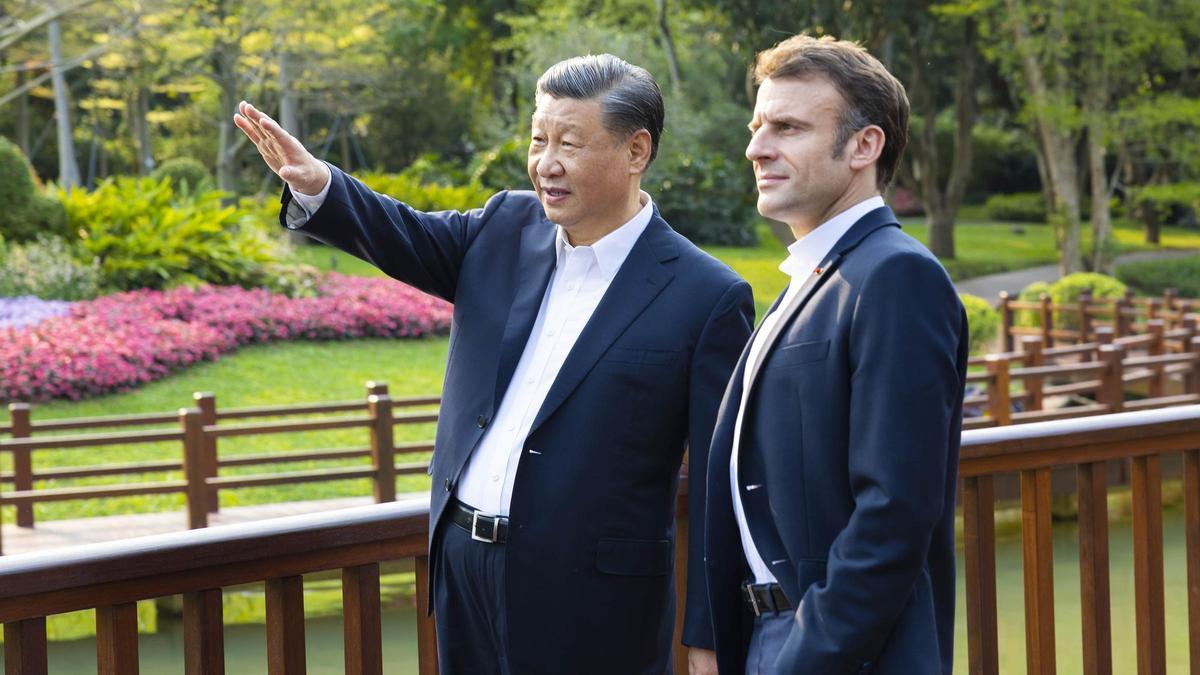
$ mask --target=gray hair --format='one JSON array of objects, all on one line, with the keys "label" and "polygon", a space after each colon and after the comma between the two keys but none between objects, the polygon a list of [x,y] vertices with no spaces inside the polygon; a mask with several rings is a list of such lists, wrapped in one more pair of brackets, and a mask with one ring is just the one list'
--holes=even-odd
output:
[{"label": "gray hair", "polygon": [[650,158],[651,163],[656,156],[664,124],[664,105],[660,88],[648,71],[609,54],[575,57],[562,61],[550,67],[538,80],[536,92],[554,97],[584,100],[600,99],[603,123],[607,130],[625,139],[643,128],[649,132],[652,142]]}]

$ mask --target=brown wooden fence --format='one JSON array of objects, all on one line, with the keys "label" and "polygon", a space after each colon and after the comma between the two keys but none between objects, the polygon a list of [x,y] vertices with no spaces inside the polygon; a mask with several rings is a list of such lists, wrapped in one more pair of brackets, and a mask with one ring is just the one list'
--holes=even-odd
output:
[{"label": "brown wooden fence", "polygon": [[[11,422],[0,429],[13,438],[0,440],[0,452],[11,452],[13,471],[0,476],[0,486],[11,483],[13,490],[0,493],[0,504],[16,506],[18,526],[34,527],[33,505],[52,501],[154,494],[184,493],[190,528],[206,527],[209,513],[217,512],[219,490],[363,478],[372,479],[376,502],[394,501],[396,475],[426,472],[427,461],[396,462],[399,458],[432,451],[432,441],[396,444],[392,433],[395,425],[426,424],[437,420],[437,412],[396,412],[408,408],[437,405],[439,397],[390,399],[386,383],[368,383],[366,400],[358,401],[218,410],[213,393],[195,393],[195,406],[176,413],[33,421],[29,404],[10,404]],[[219,439],[237,436],[280,434],[350,428],[364,429],[369,437],[369,447],[325,449],[220,457]],[[33,458],[37,451],[94,448],[123,444],[146,444],[178,441],[181,459],[106,465],[35,469]],[[152,473],[181,470],[184,479],[83,487],[35,488],[34,481]],[[286,462],[342,460],[369,459],[365,465],[232,476],[220,476],[218,468],[274,465]],[[311,418],[294,421],[246,422],[253,419],[339,414],[338,418]],[[91,430],[118,428],[116,432],[52,435],[48,432]],[[130,430],[126,429],[177,422],[177,429]]]},{"label": "brown wooden fence", "polygon": [[[136,601],[183,593],[185,673],[223,674],[221,588],[265,580],[269,673],[302,673],[304,660],[302,575],[323,570],[342,570],[347,674],[382,672],[379,563],[414,557],[417,571],[417,630],[421,674],[436,672],[436,638],[425,612],[427,502],[413,501],[84,546],[65,551],[0,558],[0,620],[5,626],[6,672],[12,675],[47,673],[45,616],[96,607],[98,673],[137,673]],[[1016,471],[1021,478],[1027,672],[1043,675],[1056,672],[1049,470],[1056,466],[1074,466],[1078,473],[1081,622],[1084,675],[1112,674],[1111,610],[1109,588],[1106,464],[1118,461],[1132,462],[1133,537],[1138,674],[1157,675],[1165,672],[1164,574],[1160,458],[1178,453],[1184,457],[1190,671],[1200,672],[1200,442],[1200,405],[964,432],[961,465],[969,672],[975,675],[999,673],[993,478]],[[681,498],[676,557],[677,583],[683,583],[687,534],[685,500]],[[687,672],[682,650],[676,650],[676,671]]]},{"label": "brown wooden fence", "polygon": [[[1188,329],[1194,334],[1195,324],[1193,313],[1200,309],[1200,300],[1179,297],[1176,289],[1167,289],[1161,298],[1136,298],[1131,290],[1118,299],[1094,299],[1090,290],[1084,289],[1076,303],[1065,305],[1054,305],[1049,296],[1043,293],[1037,302],[1015,300],[1006,292],[1000,293],[998,307],[1000,313],[1002,348],[1005,352],[1013,351],[1017,340],[1022,336],[1034,335],[1040,337],[1046,349],[1061,344],[1073,344],[1098,340],[1097,328],[1108,328],[1115,338],[1150,333],[1155,320],[1161,321],[1167,330]],[[1019,325],[1018,314],[1032,319],[1033,326]]]}]

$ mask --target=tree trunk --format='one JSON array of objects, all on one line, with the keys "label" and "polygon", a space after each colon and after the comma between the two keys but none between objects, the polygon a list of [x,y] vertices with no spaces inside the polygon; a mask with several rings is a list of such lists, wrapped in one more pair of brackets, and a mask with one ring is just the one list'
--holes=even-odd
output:
[{"label": "tree trunk", "polygon": [[[30,122],[29,99],[27,93],[23,93],[17,97],[17,110],[15,124],[15,134],[18,147],[26,157],[30,157],[31,153],[30,134]],[[26,74],[23,70],[17,72],[16,83],[18,89],[24,84],[27,78]]]},{"label": "tree trunk", "polygon": [[218,115],[218,144],[216,170],[218,188],[227,193],[226,201],[232,201],[236,192],[236,158],[238,146],[235,142],[232,115],[239,101],[236,67],[237,58],[234,46],[218,42],[214,48],[213,61],[213,75],[220,89],[220,111]]},{"label": "tree trunk", "polygon": [[280,105],[280,125],[303,144],[303,134],[300,128],[298,112],[298,102],[293,87],[294,77],[293,73],[294,67],[294,56],[284,50],[280,55],[278,82],[281,94]]},{"label": "tree trunk", "polygon": [[1102,132],[1097,129],[1098,124],[1092,124],[1088,132],[1089,164],[1091,187],[1091,220],[1093,232],[1092,262],[1091,267],[1092,271],[1107,274],[1112,274],[1112,226],[1109,205],[1109,197],[1110,193],[1105,163],[1106,150],[1103,141]]},{"label": "tree trunk", "polygon": [[155,167],[150,140],[148,124],[149,92],[146,87],[138,87],[130,95],[127,101],[127,112],[131,134],[136,154],[136,161],[139,175],[146,175],[153,171]]},{"label": "tree trunk", "polygon": [[60,170],[59,183],[61,187],[68,189],[79,186],[80,179],[73,140],[68,99],[68,93],[62,72],[61,39],[60,22],[56,19],[48,23],[48,36],[52,62],[52,78],[54,95]]},{"label": "tree trunk", "polygon": [[[1048,87],[1037,59],[1020,0],[1005,0],[1017,50],[1021,55],[1022,70],[1034,102],[1034,115],[1045,158],[1046,172],[1050,179],[1049,186],[1053,191],[1054,210],[1050,216],[1051,224],[1054,228],[1060,255],[1060,270],[1065,276],[1083,269],[1081,250],[1078,169],[1075,160],[1075,140],[1069,130],[1061,129],[1046,111],[1046,103],[1050,99]],[[1057,82],[1060,88],[1065,86],[1065,75],[1059,67]]]},{"label": "tree trunk", "polygon": [[667,16],[667,0],[656,0],[658,12],[658,26],[669,68],[672,89],[676,95],[681,92],[682,84],[682,77],[677,54],[669,28]]}]

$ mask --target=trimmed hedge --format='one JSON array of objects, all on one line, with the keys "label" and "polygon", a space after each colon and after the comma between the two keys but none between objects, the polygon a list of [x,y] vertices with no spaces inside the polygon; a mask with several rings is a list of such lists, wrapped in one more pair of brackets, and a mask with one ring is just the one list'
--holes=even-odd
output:
[{"label": "trimmed hedge", "polygon": [[959,294],[960,299],[967,313],[969,328],[969,342],[971,354],[987,353],[993,350],[1000,325],[1000,319],[999,312],[990,305],[985,299],[969,294]]},{"label": "trimmed hedge", "polygon": [[1116,277],[1137,291],[1150,295],[1161,295],[1167,288],[1176,288],[1182,297],[1193,298],[1200,297],[1200,256],[1136,262],[1118,266],[1116,270]]},{"label": "trimmed hedge", "polygon": [[1045,198],[1041,192],[1026,192],[1024,193],[1002,194],[991,195],[986,201],[984,207],[985,213],[988,219],[997,221],[1045,224],[1047,220],[1047,215]]}]

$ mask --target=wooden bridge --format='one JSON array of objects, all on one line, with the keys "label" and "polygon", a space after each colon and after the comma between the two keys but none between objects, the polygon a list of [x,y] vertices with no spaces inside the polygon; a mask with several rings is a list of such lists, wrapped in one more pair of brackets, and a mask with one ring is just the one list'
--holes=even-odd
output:
[{"label": "wooden bridge", "polygon": [[[98,671],[101,675],[138,672],[136,601],[177,594],[184,595],[185,672],[193,675],[224,673],[220,589],[245,583],[266,582],[268,670],[273,673],[304,673],[304,632],[301,575],[327,570],[342,571],[346,673],[382,673],[379,563],[412,557],[417,575],[417,626],[421,673],[436,673],[436,637],[425,611],[427,501],[406,501],[83,546],[52,553],[33,553],[0,558],[0,620],[5,626],[6,673],[13,675],[47,673],[45,616],[96,607]],[[988,675],[999,673],[993,479],[1014,472],[1020,476],[1024,560],[1027,672],[1046,675],[1056,672],[1050,484],[1052,467],[1073,466],[1077,476],[1083,672],[1088,675],[1112,674],[1106,467],[1110,462],[1129,463],[1131,477],[1138,675],[1160,675],[1166,671],[1161,480],[1161,457],[1182,455],[1186,518],[1188,623],[1190,671],[1200,674],[1200,449],[1200,405],[964,431],[960,474],[962,481],[969,672]],[[684,584],[687,518],[681,498],[676,559],[677,584]],[[677,673],[687,670],[677,650]]]}]

